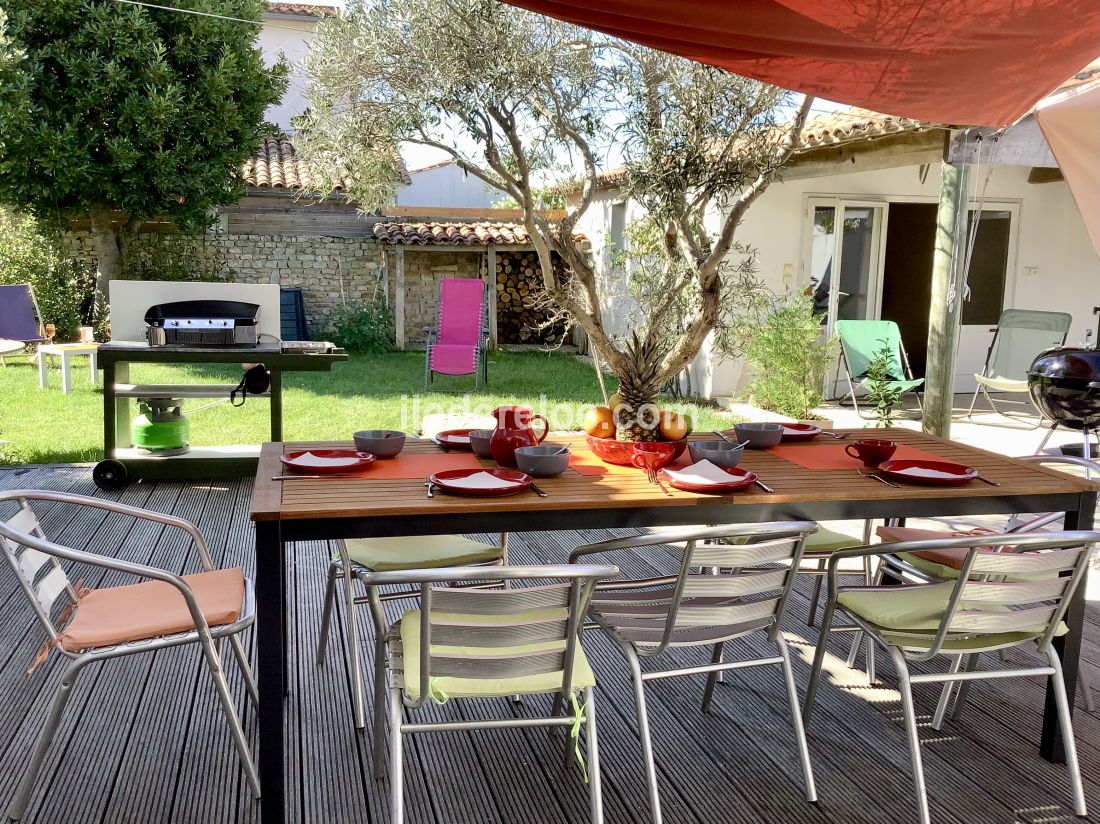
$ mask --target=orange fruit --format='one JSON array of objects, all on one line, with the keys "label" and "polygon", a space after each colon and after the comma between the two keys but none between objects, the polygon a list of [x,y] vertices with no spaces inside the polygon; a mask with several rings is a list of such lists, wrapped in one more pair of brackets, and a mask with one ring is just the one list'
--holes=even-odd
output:
[{"label": "orange fruit", "polygon": [[612,410],[604,406],[597,406],[592,408],[586,413],[583,424],[584,431],[591,436],[601,438],[615,438],[615,425]]},{"label": "orange fruit", "polygon": [[689,416],[669,411],[662,411],[660,415],[659,430],[661,437],[666,440],[675,441],[685,438],[692,430],[692,423]]}]

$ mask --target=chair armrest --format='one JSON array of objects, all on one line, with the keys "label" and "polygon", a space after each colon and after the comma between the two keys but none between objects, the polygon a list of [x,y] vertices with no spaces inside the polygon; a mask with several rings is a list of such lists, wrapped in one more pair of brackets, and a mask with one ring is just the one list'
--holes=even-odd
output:
[{"label": "chair armrest", "polygon": [[777,522],[754,524],[735,524],[707,527],[702,529],[688,527],[672,532],[650,533],[624,538],[612,539],[576,547],[570,554],[570,563],[574,563],[578,558],[589,555],[650,546],[657,546],[703,540],[736,537],[751,537],[763,535],[773,536],[792,535],[799,533],[809,534],[818,531],[817,523],[807,522]]},{"label": "chair armrest", "polygon": [[474,566],[376,572],[360,576],[374,585],[415,585],[424,586],[436,583],[454,583],[492,579],[521,580],[567,578],[583,578],[598,579],[616,577],[619,572],[617,567],[610,565],[508,565],[495,567]]},{"label": "chair armrest", "polygon": [[199,530],[190,522],[180,518],[94,497],[44,490],[16,490],[0,494],[0,500],[17,500],[21,499],[51,501],[81,506],[88,506],[160,524],[182,530],[190,536],[199,555],[204,571],[210,571],[214,569],[205,540]]}]

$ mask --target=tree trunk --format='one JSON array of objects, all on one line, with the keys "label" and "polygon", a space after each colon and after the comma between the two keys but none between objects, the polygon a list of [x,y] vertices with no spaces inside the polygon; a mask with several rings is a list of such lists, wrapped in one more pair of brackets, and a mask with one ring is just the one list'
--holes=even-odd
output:
[{"label": "tree trunk", "polygon": [[97,259],[97,270],[95,290],[95,317],[102,317],[107,305],[107,296],[109,280],[121,278],[121,258],[117,233],[112,224],[112,208],[103,204],[93,204],[89,210],[92,243]]}]

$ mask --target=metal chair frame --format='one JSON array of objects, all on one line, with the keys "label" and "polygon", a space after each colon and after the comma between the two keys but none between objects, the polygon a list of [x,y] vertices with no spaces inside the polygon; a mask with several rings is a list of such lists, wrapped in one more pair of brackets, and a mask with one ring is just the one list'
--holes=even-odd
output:
[{"label": "metal chair frame", "polygon": [[[783,673],[808,801],[816,801],[816,791],[789,651],[779,627],[798,572],[806,536],[819,528],[812,522],[783,522],[684,529],[610,540],[577,547],[571,552],[570,563],[591,555],[669,545],[683,546],[680,567],[676,575],[634,580],[622,579],[598,585],[588,612],[593,620],[619,647],[630,665],[652,821],[657,824],[663,820],[644,687],[648,681],[701,673],[708,676],[702,699],[703,712],[709,711],[717,679],[727,671],[759,666],[779,666]],[[708,664],[659,670],[641,668],[642,659],[656,659],[672,647],[709,646],[713,650]],[[723,661],[725,643],[758,632],[766,632],[778,653],[771,657]],[[749,537],[750,543],[728,544],[726,540]],[[648,633],[651,639],[642,645],[636,636]],[[694,574],[693,569],[710,570],[712,574]]]},{"label": "metal chair frame", "polygon": [[[420,593],[419,698],[410,700],[405,690],[402,661],[405,654],[400,641],[400,619],[377,639],[374,705],[374,776],[381,780],[385,774],[383,754],[387,715],[389,722],[391,801],[391,824],[403,824],[403,736],[414,733],[543,727],[573,728],[576,718],[560,711],[573,692],[573,663],[584,615],[597,580],[617,576],[618,568],[608,565],[503,566],[493,574],[506,582],[557,580],[565,584],[487,591],[460,587],[484,579],[485,567],[466,567],[370,573],[370,586],[415,586]],[[561,670],[563,678],[550,716],[411,724],[406,715],[433,699],[432,679],[438,676],[507,678]],[[594,690],[587,686],[583,711],[589,769],[590,815],[593,824],[603,824],[602,799]],[[474,637],[478,646],[503,647],[535,641],[562,640],[564,650],[509,657],[480,658],[457,653],[433,654],[432,643],[467,643]],[[567,608],[567,619],[509,624],[503,620],[508,614],[552,607]],[[464,625],[450,617],[446,623],[436,624],[432,619],[434,609],[460,615],[495,615],[501,620],[490,625]],[[574,750],[567,745],[565,759],[567,764]],[[446,584],[445,588],[433,588],[432,584]]]},{"label": "metal chair frame", "polygon": [[[495,301],[494,283],[485,283],[486,297],[482,302],[473,374],[475,378],[474,391],[479,390],[483,381],[486,388],[489,384],[488,367],[488,351],[490,343],[488,331],[489,326],[488,317],[490,300]],[[438,335],[442,307],[441,302],[436,311],[436,317],[434,327],[421,327],[426,336],[425,347],[425,369],[424,390],[428,391],[436,373],[431,368],[431,354]]]},{"label": "metal chair frame", "polygon": [[[867,420],[858,402],[854,380],[857,376],[853,376],[849,363],[843,337],[838,335],[840,361],[843,367],[849,390],[845,396],[837,396],[836,390],[839,374],[833,383],[832,397],[842,404],[850,397],[854,409],[861,420]],[[915,380],[914,375],[902,340],[899,335],[898,348],[905,380]],[[910,390],[914,394],[919,412],[923,415],[923,408],[920,390],[917,386]]]},{"label": "metal chair frame", "polygon": [[72,603],[78,603],[78,595],[58,559],[76,562],[170,584],[181,593],[194,621],[195,630],[127,643],[72,652],[56,646],[69,661],[53,699],[44,726],[8,812],[8,820],[18,821],[25,815],[33,787],[81,670],[87,665],[144,652],[195,643],[200,645],[230,729],[231,736],[255,799],[260,797],[258,774],[223,669],[216,641],[228,640],[254,706],[258,704],[258,691],[239,634],[255,622],[255,605],[251,581],[245,580],[245,599],[237,622],[210,628],[191,589],[180,576],[160,568],[117,559],[53,543],[44,534],[29,502],[44,501],[91,507],[183,530],[191,539],[204,571],[215,570],[204,538],[194,525],[182,519],[92,497],[42,490],[17,490],[0,493],[0,502],[10,501],[19,505],[16,515],[0,523],[0,548],[50,641],[57,642],[64,627],[56,625],[51,615],[61,594],[67,595]]},{"label": "metal chair frame", "polygon": [[[368,603],[376,640],[384,636],[387,629],[382,602],[420,597],[420,588],[409,588],[382,594],[372,582],[375,573],[352,562],[345,541],[340,540],[336,542],[339,557],[330,560],[316,656],[316,664],[321,667],[325,663],[331,624],[332,609],[338,582],[342,582],[341,592],[345,610],[349,675],[352,681],[355,726],[359,731],[366,728],[366,699],[361,657],[360,629],[355,606]],[[484,568],[507,564],[508,533],[501,533],[502,560],[476,565]],[[366,595],[355,595],[353,579],[358,579],[365,587]],[[352,569],[351,577],[344,574],[346,569]]]},{"label": "metal chair frame", "polygon": [[[1087,811],[1061,663],[1052,642],[1070,604],[1073,593],[1084,578],[1100,532],[1068,531],[1052,533],[1003,534],[892,543],[837,551],[829,561],[828,599],[803,710],[805,723],[809,723],[821,677],[830,632],[852,627],[833,627],[834,614],[839,611],[890,655],[897,672],[920,823],[929,824],[930,819],[912,688],[913,683],[962,683],[981,679],[1010,678],[1046,675],[1053,679],[1055,699],[1062,731],[1076,815],[1084,817]],[[916,634],[879,627],[838,605],[839,565],[843,560],[872,555],[883,557],[905,553],[963,547],[969,550],[936,630]],[[1047,666],[981,671],[962,666],[964,657],[976,658],[976,653],[1025,645],[1033,641],[1047,660]],[[927,662],[943,654],[953,657],[946,673],[909,673],[908,662]],[[1019,641],[1005,640],[1004,634],[1041,624],[1046,627],[1040,636]],[[1019,553],[979,553],[979,547],[1011,542]],[[1026,581],[1010,581],[1011,575],[1060,572],[1061,577]],[[970,604],[999,606],[1005,611],[981,611]],[[951,643],[972,644],[962,652],[953,651]],[[917,571],[897,559],[898,568],[910,573]],[[905,636],[923,643],[904,645]],[[987,646],[980,645],[983,637],[991,638]],[[1020,611],[1011,608],[1040,604]]]}]

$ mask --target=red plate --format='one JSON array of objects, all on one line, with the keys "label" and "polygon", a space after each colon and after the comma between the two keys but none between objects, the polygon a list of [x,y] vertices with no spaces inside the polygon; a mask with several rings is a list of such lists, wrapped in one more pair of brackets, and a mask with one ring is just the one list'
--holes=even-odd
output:
[{"label": "red plate", "polygon": [[952,486],[965,484],[977,478],[979,474],[974,468],[950,462],[913,459],[909,460],[901,459],[886,461],[878,468],[892,479],[920,485],[939,486]]},{"label": "red plate", "polygon": [[821,428],[810,424],[794,423],[782,423],[783,431],[782,440],[788,442],[795,442],[813,439],[822,432]]},{"label": "red plate", "polygon": [[[312,449],[292,451],[280,457],[281,462],[292,472],[302,474],[345,474],[358,472],[370,465],[376,459],[373,454],[343,449]],[[306,455],[311,455],[320,460],[313,462]]]},{"label": "red plate", "polygon": [[738,490],[751,485],[758,479],[757,474],[741,467],[730,467],[718,466],[721,470],[732,477],[729,483],[709,483],[697,484],[679,480],[663,469],[659,471],[659,475],[670,485],[680,490],[701,493],[724,494]]},{"label": "red plate", "polygon": [[445,450],[455,450],[472,451],[472,447],[470,442],[469,433],[477,428],[465,428],[438,432],[433,439],[433,442],[440,446]]},{"label": "red plate", "polygon": [[[431,475],[429,481],[441,491],[452,494],[475,497],[494,497],[515,494],[528,488],[532,482],[531,476],[517,470],[507,469],[477,469],[472,468],[440,471]],[[461,485],[462,479],[483,473],[491,475],[502,481],[507,482],[507,486],[487,487],[476,487]]]}]

